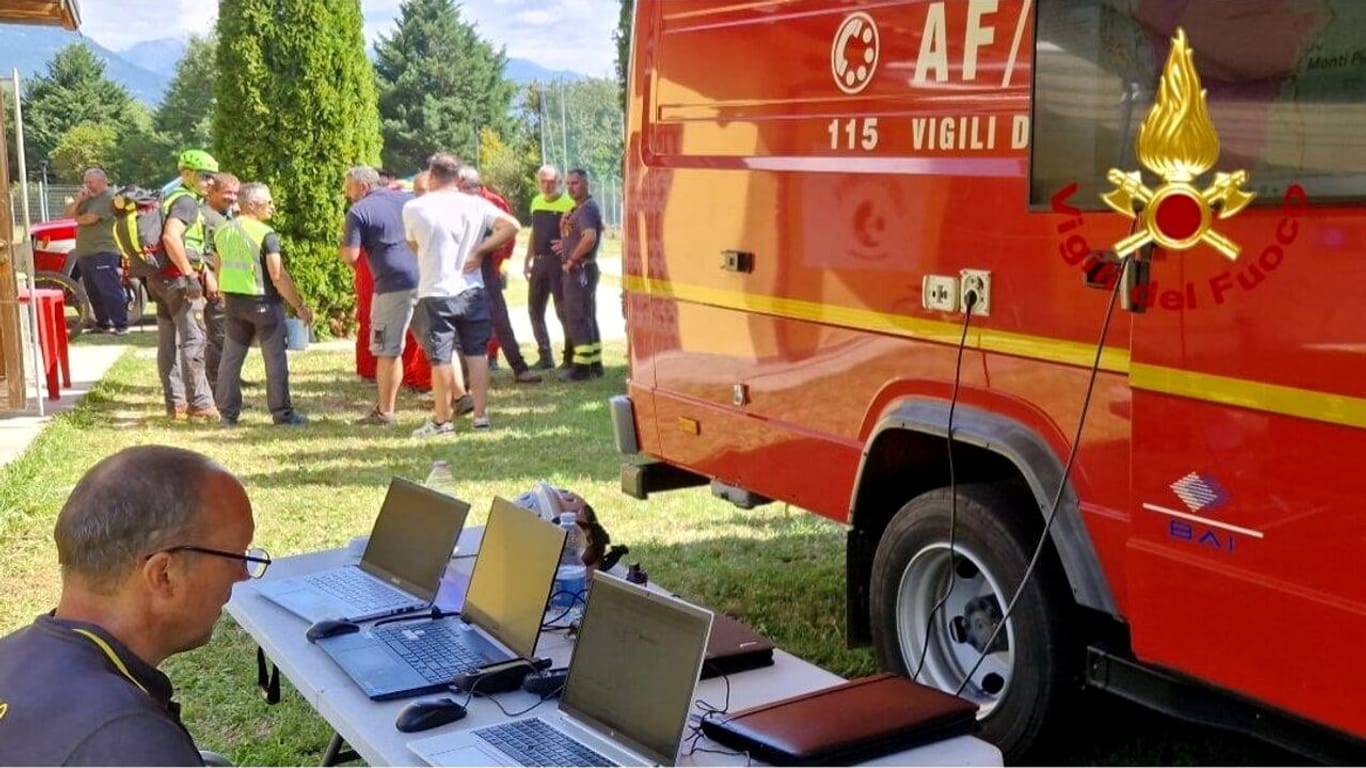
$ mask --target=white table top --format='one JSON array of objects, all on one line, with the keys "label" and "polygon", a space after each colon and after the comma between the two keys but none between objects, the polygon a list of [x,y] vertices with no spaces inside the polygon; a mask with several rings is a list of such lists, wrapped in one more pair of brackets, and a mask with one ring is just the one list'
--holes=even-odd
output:
[{"label": "white table top", "polygon": [[[238,584],[226,609],[310,704],[369,765],[409,765],[421,762],[406,744],[447,731],[485,726],[507,719],[494,702],[479,698],[470,701],[465,719],[420,733],[404,734],[394,727],[395,718],[410,699],[381,702],[371,701],[324,652],[307,641],[304,635],[309,623],[262,597],[250,581]],[[775,665],[729,676],[731,711],[829,686],[843,679],[780,650],[774,651]],[[1001,756],[994,746],[975,738],[962,736],[891,755],[868,764],[875,765],[1001,765]],[[354,562],[358,558],[341,549],[274,560],[265,579],[283,578]],[[557,666],[567,665],[573,644],[563,631],[544,631],[535,653],[552,658]],[[718,765],[743,763],[744,757],[698,752],[688,756],[686,745],[679,765]],[[720,706],[725,701],[726,683],[721,677],[699,682],[695,698]],[[522,690],[497,695],[497,699],[511,713],[534,705],[539,698]],[[477,552],[480,528],[463,531],[458,552],[465,556]],[[552,716],[556,710],[553,698],[527,715]],[[473,557],[463,557],[457,562],[463,571],[472,567]],[[725,749],[703,737],[698,746],[714,749]],[[464,694],[451,694],[464,702]]]}]

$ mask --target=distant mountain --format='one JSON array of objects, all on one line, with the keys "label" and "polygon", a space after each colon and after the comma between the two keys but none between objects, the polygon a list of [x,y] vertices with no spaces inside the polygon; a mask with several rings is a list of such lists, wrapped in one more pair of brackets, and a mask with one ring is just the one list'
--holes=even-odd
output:
[{"label": "distant mountain", "polygon": [[527,83],[535,81],[546,82],[558,80],[575,80],[584,79],[588,76],[582,73],[568,70],[551,70],[528,60],[513,58],[508,58],[504,72],[506,78],[518,83]]},{"label": "distant mountain", "polygon": [[18,25],[0,25],[0,71],[7,79],[11,70],[17,68],[25,79],[45,73],[49,61],[62,49],[73,43],[82,43],[105,63],[107,77],[127,88],[132,96],[152,108],[161,100],[171,77],[130,62],[118,54],[101,46],[90,39],[71,32],[49,27]]},{"label": "distant mountain", "polygon": [[187,41],[180,38],[165,38],[143,42],[117,52],[119,56],[129,62],[142,68],[162,75],[169,79],[174,77],[176,66],[187,51]]}]

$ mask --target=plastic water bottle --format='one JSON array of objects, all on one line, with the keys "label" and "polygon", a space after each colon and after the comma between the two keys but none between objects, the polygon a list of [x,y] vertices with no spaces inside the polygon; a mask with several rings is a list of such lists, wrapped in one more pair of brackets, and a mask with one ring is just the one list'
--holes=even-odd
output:
[{"label": "plastic water bottle", "polygon": [[432,468],[424,484],[428,488],[455,498],[456,496],[455,482],[447,461],[443,460],[437,460],[433,462]]},{"label": "plastic water bottle", "polygon": [[587,569],[583,564],[582,558],[586,542],[582,531],[578,526],[575,513],[567,512],[560,515],[559,524],[566,532],[566,539],[556,574],[551,602],[551,606],[569,610],[568,619],[577,616],[587,596]]}]

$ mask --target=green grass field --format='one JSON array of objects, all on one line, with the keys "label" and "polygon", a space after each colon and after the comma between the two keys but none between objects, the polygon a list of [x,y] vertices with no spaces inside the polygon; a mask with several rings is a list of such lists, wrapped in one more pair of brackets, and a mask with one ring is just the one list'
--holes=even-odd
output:
[{"label": "green grass field", "polygon": [[[462,496],[474,504],[473,524],[481,523],[493,495],[516,496],[542,478],[577,491],[592,503],[616,542],[628,544],[654,580],[717,610],[741,617],[787,650],[846,677],[874,670],[869,650],[845,648],[844,635],[843,532],[841,526],[780,503],[745,512],[711,497],[705,489],[681,491],[639,502],[621,495],[605,400],[625,389],[624,343],[607,344],[607,377],[587,384],[513,385],[506,370],[496,374],[491,401],[492,433],[474,435],[467,425],[452,439],[419,442],[406,436],[424,418],[429,400],[408,392],[401,397],[400,428],[387,431],[350,425],[372,403],[373,389],[353,376],[351,354],[332,345],[290,357],[295,404],[314,421],[303,429],[272,428],[264,406],[260,357],[253,353],[244,372],[249,408],[236,431],[164,420],[150,333],[127,337],[136,345],[78,407],[54,420],[22,457],[0,470],[0,544],[7,556],[0,577],[0,634],[14,630],[55,605],[60,583],[51,531],[56,514],[78,477],[97,460],[129,444],[158,443],[188,447],[214,456],[242,477],[255,505],[258,543],[277,557],[334,547],[369,529],[392,474],[423,480],[434,458],[450,461]],[[239,765],[308,764],[318,762],[332,732],[288,685],[282,704],[268,708],[255,691],[254,643],[225,616],[208,646],[166,662],[189,727],[202,748],[220,751]],[[1292,758],[1253,742],[1149,714],[1109,698],[1093,697],[1072,722],[1077,737],[1052,759],[1063,764],[1223,764],[1284,763]],[[77,343],[113,343],[108,337],[94,337]]]}]

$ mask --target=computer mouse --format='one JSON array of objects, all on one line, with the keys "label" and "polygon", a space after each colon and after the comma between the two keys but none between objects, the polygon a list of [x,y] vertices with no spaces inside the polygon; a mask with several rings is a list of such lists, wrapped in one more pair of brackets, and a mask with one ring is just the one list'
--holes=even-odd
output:
[{"label": "computer mouse", "polygon": [[421,731],[447,724],[464,718],[467,713],[466,708],[453,698],[443,697],[442,698],[414,701],[405,706],[399,713],[394,724],[399,731],[407,733]]},{"label": "computer mouse", "polygon": [[330,637],[358,632],[360,628],[359,624],[339,619],[323,619],[310,626],[306,632],[306,638],[311,642]]}]

